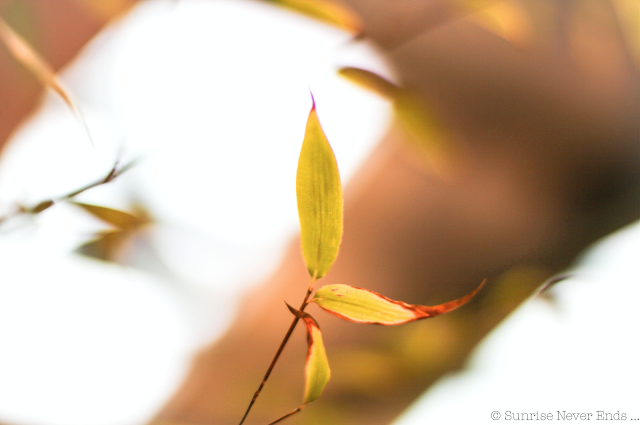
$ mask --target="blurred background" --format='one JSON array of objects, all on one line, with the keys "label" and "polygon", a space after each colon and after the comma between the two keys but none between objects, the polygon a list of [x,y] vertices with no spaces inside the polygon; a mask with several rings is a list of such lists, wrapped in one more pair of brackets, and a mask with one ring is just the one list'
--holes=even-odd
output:
[{"label": "blurred background", "polygon": [[[56,424],[238,423],[291,319],[281,300],[296,304],[304,295],[308,278],[300,255],[295,200],[296,164],[313,93],[322,125],[334,149],[345,188],[345,235],[339,259],[325,281],[364,287],[410,303],[434,305],[458,298],[488,277],[488,287],[468,306],[439,318],[396,327],[363,326],[339,321],[310,307],[323,330],[333,377],[323,397],[287,421],[302,424],[390,424],[438,379],[468,364],[471,370],[440,381],[396,423],[484,423],[493,409],[631,409],[637,388],[634,303],[640,281],[637,260],[640,249],[640,94],[639,90],[640,14],[637,0],[361,1],[125,0],[1,0],[0,63],[0,423],[9,425]],[[246,423],[266,423],[300,405],[306,336],[299,328]],[[338,75],[342,67],[362,68],[403,87],[403,98],[385,97]],[[70,101],[65,102],[43,71],[16,55],[7,25],[53,68]],[[559,272],[572,275],[538,297],[533,291]],[[523,301],[533,296],[500,327],[482,339]]]}]

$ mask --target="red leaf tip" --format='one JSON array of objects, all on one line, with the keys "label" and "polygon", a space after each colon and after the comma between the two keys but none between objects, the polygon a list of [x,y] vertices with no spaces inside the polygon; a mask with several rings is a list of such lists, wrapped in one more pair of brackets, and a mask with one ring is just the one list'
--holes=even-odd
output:
[{"label": "red leaf tip", "polygon": [[311,109],[312,111],[316,109],[316,106],[314,97],[312,92],[309,86],[309,90],[312,101],[312,107]]}]

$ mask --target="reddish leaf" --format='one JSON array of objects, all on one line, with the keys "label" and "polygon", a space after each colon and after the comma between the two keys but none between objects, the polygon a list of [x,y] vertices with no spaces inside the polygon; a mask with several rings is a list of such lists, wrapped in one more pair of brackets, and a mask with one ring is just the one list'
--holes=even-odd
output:
[{"label": "reddish leaf", "polygon": [[306,382],[303,402],[303,406],[315,400],[320,396],[330,377],[330,370],[326,354],[320,329],[317,323],[309,314],[295,309],[287,304],[290,311],[297,317],[304,321],[307,328],[308,351],[305,369],[305,374]]},{"label": "reddish leaf", "polygon": [[373,323],[387,325],[396,325],[431,317],[446,313],[468,302],[484,285],[486,279],[472,292],[458,299],[440,305],[432,306],[413,305],[398,301],[392,300],[382,295],[372,291],[341,284],[327,285],[319,289],[311,301],[316,303],[325,310],[343,319],[360,323]]}]

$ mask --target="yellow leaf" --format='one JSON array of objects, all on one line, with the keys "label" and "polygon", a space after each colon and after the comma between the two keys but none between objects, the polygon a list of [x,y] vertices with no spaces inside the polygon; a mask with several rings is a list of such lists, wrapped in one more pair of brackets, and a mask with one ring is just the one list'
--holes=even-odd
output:
[{"label": "yellow leaf", "polygon": [[296,186],[298,209],[301,231],[301,242],[303,254],[309,273],[313,279],[319,279],[327,273],[333,264],[337,256],[343,233],[343,199],[341,183],[337,165],[333,151],[326,137],[318,119],[314,102],[308,118],[304,139],[298,163]]},{"label": "yellow leaf", "polygon": [[325,310],[339,317],[349,321],[361,323],[372,323],[386,325],[396,325],[444,314],[468,302],[484,285],[484,280],[474,291],[456,300],[435,306],[425,306],[408,304],[401,301],[392,300],[382,295],[372,291],[341,284],[327,285],[319,289],[311,301],[316,303]]},{"label": "yellow leaf", "polygon": [[308,351],[305,369],[305,378],[306,378],[303,402],[303,406],[315,400],[320,396],[329,380],[331,375],[320,329],[317,323],[309,314],[295,309],[287,304],[288,308],[294,315],[303,320],[307,328]]},{"label": "yellow leaf", "polygon": [[51,88],[60,96],[73,112],[77,119],[83,127],[91,142],[93,143],[89,130],[83,115],[77,104],[73,99],[68,90],[64,89],[58,80],[53,69],[42,56],[38,53],[0,17],[0,40],[3,41],[14,58],[24,66],[44,85]]},{"label": "yellow leaf", "polygon": [[270,2],[297,12],[352,33],[359,34],[362,30],[362,24],[358,16],[352,11],[345,6],[328,0],[268,0]]}]

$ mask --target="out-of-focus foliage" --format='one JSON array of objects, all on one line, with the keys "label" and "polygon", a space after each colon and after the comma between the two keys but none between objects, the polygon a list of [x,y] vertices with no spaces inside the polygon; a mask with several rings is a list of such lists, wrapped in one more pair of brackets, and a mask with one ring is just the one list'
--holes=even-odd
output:
[{"label": "out-of-focus foliage", "polygon": [[114,229],[105,230],[96,234],[94,239],[87,242],[76,249],[76,253],[104,261],[119,262],[126,256],[126,250],[127,246],[135,236],[138,231],[143,227],[151,222],[147,214],[143,211],[134,214],[102,206],[92,205],[74,201],[70,201],[75,205],[81,208],[88,213],[98,219],[116,228]]},{"label": "out-of-focus foliage", "polygon": [[144,217],[138,216],[122,211],[106,207],[88,204],[75,201],[70,201],[75,205],[76,205],[95,217],[103,221],[120,229],[125,230],[133,229],[149,221]]},{"label": "out-of-focus foliage", "polygon": [[127,230],[138,227],[149,222],[149,217],[143,212],[141,216],[136,217],[124,212],[102,207],[85,204],[74,201],[73,198],[93,188],[109,183],[128,170],[135,164],[135,161],[122,166],[116,163],[105,177],[84,186],[80,188],[55,199],[46,199],[31,207],[26,207],[22,205],[18,206],[17,210],[10,214],[4,216],[0,216],[0,225],[10,219],[23,214],[31,214],[36,215],[52,207],[56,202],[65,201],[69,201],[79,206],[96,217],[120,229]]},{"label": "out-of-focus foliage", "polygon": [[441,177],[445,178],[449,175],[454,164],[457,160],[456,154],[459,150],[455,145],[455,141],[451,133],[436,112],[409,89],[400,87],[386,79],[370,71],[352,67],[343,67],[338,70],[338,74],[357,85],[392,101],[395,117],[407,134],[409,140],[423,152],[425,162],[429,164],[434,172]]},{"label": "out-of-focus foliage", "polygon": [[352,33],[357,34],[362,31],[362,24],[357,15],[344,5],[328,0],[266,0],[266,1],[297,12]]},{"label": "out-of-focus foliage", "polygon": [[492,1],[473,1],[461,2],[470,14],[469,19],[486,30],[502,38],[514,46],[519,47],[526,47],[531,45],[534,37],[532,25],[527,14],[520,3],[512,0],[496,0]]},{"label": "out-of-focus foliage", "polygon": [[50,88],[58,94],[70,108],[86,132],[89,139],[93,144],[90,132],[80,108],[68,90],[62,86],[53,69],[42,56],[5,22],[4,19],[0,18],[0,38],[7,47],[12,56],[24,66],[44,85]]},{"label": "out-of-focus foliage", "polygon": [[100,18],[106,20],[111,19],[118,15],[127,11],[135,4],[136,0],[74,0],[80,5],[93,13]]},{"label": "out-of-focus foliage", "polygon": [[353,67],[344,67],[337,70],[338,74],[351,82],[384,98],[390,100],[394,100],[398,96],[402,89],[388,80],[370,71]]},{"label": "out-of-focus foliage", "polygon": [[640,1],[634,0],[611,0],[617,14],[618,20],[623,31],[629,52],[635,61],[635,65],[640,67]]}]

